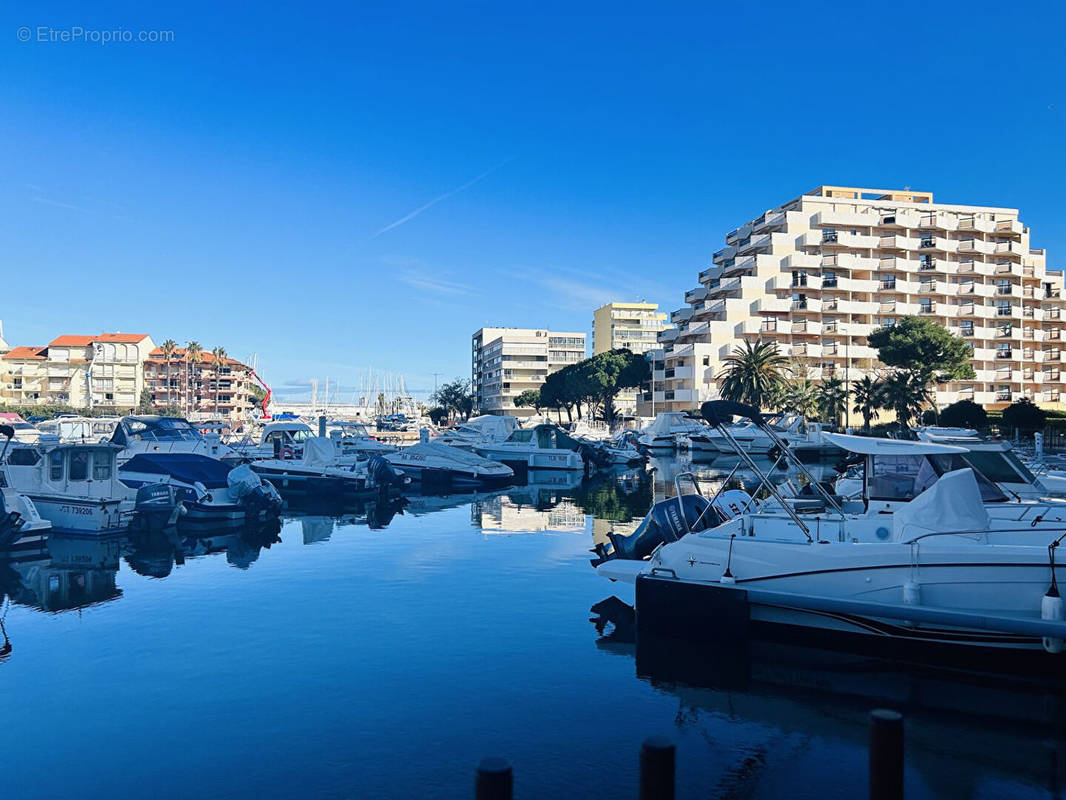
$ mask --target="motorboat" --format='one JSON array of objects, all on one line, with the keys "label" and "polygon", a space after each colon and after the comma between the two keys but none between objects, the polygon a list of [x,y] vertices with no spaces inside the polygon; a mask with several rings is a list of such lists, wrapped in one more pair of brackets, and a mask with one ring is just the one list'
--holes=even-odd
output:
[{"label": "motorboat", "polygon": [[481,415],[470,419],[453,428],[441,431],[435,439],[444,443],[468,449],[478,446],[505,442],[518,428],[518,419],[509,415]]},{"label": "motorboat", "polygon": [[475,453],[437,441],[426,440],[385,455],[385,459],[395,467],[405,473],[425,490],[430,487],[453,489],[490,489],[505,486],[513,481],[514,469],[500,462],[488,459]]},{"label": "motorboat", "polygon": [[583,445],[554,424],[541,424],[531,428],[516,429],[503,441],[496,442],[486,441],[473,444],[474,451],[487,459],[530,470],[568,470],[579,471],[584,469],[585,462],[581,452]]},{"label": "motorboat", "polygon": [[655,451],[672,451],[688,444],[689,437],[700,434],[706,430],[706,425],[682,412],[663,412],[658,414],[652,423],[641,431],[638,441],[642,447]]},{"label": "motorboat", "polygon": [[140,452],[118,465],[118,475],[123,484],[135,490],[147,500],[155,493],[172,492],[183,508],[179,522],[185,526],[215,526],[250,525],[277,519],[282,505],[281,497],[275,488],[246,465],[235,467],[231,464],[198,452],[179,452]]},{"label": "motorboat", "polygon": [[411,480],[382,456],[376,455],[366,460],[341,462],[333,441],[324,437],[313,437],[303,439],[299,457],[278,457],[252,461],[250,467],[256,475],[267,481],[286,499],[298,499],[321,498],[339,501],[373,497],[381,493],[397,493]]},{"label": "motorboat", "polygon": [[[713,626],[726,638],[754,629],[779,631],[813,640],[842,640],[855,645],[942,653],[958,649],[993,661],[1022,651],[1041,664],[1063,652],[1066,627],[1057,581],[1056,549],[1065,538],[1062,513],[1047,503],[1016,503],[964,459],[965,449],[936,443],[870,439],[830,434],[834,442],[866,459],[862,498],[843,502],[811,478],[809,495],[786,496],[768,480],[761,484],[766,494],[724,490],[705,498],[694,476],[678,475],[676,497],[657,503],[632,537],[612,537],[613,553],[601,548],[594,562],[601,576],[635,582],[639,624],[683,631],[694,625]],[[721,431],[737,413],[766,428],[758,410],[718,400],[703,405],[703,418]],[[694,491],[683,491],[682,480],[687,478]],[[759,471],[748,456],[748,467]]]},{"label": "motorboat", "polygon": [[227,460],[236,463],[241,460],[240,453],[222,442],[218,433],[203,434],[186,419],[178,417],[147,415],[123,417],[119,420],[109,441],[120,446],[119,465],[139,454],[149,454],[154,455],[171,454],[199,455],[216,460]]},{"label": "motorboat", "polygon": [[30,443],[35,443],[39,438],[41,431],[39,428],[23,419],[19,414],[8,412],[0,412],[0,424],[9,426],[14,432],[14,440],[19,442]]},{"label": "motorboat", "polygon": [[341,455],[347,457],[368,458],[373,455],[382,455],[395,452],[399,449],[394,445],[389,444],[370,434],[364,423],[351,421],[337,421],[327,424],[327,434],[331,440],[335,442]]},{"label": "motorboat", "polygon": [[113,434],[119,418],[115,417],[89,417],[70,415],[64,415],[38,423],[37,428],[40,433],[56,436],[63,442],[92,442],[107,441]]},{"label": "motorboat", "polygon": [[632,430],[620,431],[614,436],[607,439],[587,439],[576,435],[572,436],[584,446],[583,454],[587,460],[600,467],[621,466],[631,466],[641,464],[647,461],[647,457],[639,450],[639,434]]}]

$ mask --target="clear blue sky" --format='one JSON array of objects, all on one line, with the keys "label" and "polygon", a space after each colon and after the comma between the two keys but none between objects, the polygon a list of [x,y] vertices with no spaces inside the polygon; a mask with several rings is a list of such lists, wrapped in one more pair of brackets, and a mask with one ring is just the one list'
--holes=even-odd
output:
[{"label": "clear blue sky", "polygon": [[[605,300],[646,298],[675,309],[729,229],[821,183],[930,189],[940,201],[1018,206],[1055,267],[1066,265],[1064,222],[1066,77],[1062,3],[806,3],[587,4],[495,1],[483,3],[173,3],[7,3],[0,12],[0,260],[5,291],[0,313],[10,344],[42,344],[57,334],[119,330],[225,346],[237,358],[256,352],[275,389],[295,391],[316,375],[352,386],[368,364],[405,373],[413,388],[432,388],[434,372],[467,376],[470,334],[485,323],[588,330],[593,308]],[[37,41],[37,27],[174,31],[172,44]],[[31,28],[31,42],[18,41],[20,26]]]}]

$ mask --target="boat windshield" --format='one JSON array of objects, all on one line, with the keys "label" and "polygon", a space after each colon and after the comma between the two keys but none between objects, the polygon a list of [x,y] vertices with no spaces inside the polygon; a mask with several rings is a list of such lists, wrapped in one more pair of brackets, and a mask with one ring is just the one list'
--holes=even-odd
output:
[{"label": "boat windshield", "polygon": [[200,434],[194,429],[188,421],[177,418],[161,418],[157,420],[129,420],[127,424],[131,435],[135,438],[164,441],[196,441],[201,438]]},{"label": "boat windshield", "polygon": [[970,451],[963,458],[993,481],[1004,483],[1035,483],[1036,478],[1017,457],[1012,451]]},{"label": "boat windshield", "polygon": [[931,455],[873,455],[868,470],[868,495],[870,500],[897,501],[907,501],[912,500],[935,483],[942,474],[959,469],[972,467],[983,502],[1002,502],[1009,499],[978,467],[969,463],[959,454]]}]

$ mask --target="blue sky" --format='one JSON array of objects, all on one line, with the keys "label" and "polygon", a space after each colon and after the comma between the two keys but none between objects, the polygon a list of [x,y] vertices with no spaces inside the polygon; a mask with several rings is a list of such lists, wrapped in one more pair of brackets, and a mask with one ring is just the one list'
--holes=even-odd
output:
[{"label": "blue sky", "polygon": [[[941,201],[1017,206],[1055,268],[1066,264],[1063,212],[1066,79],[1061,38],[1066,12],[1057,3],[698,3],[694,4],[452,3],[177,3],[7,3],[0,12],[0,270],[6,290],[0,312],[10,344],[42,344],[61,332],[127,331],[227,348],[236,358],[255,353],[275,390],[298,394],[314,375],[353,387],[368,365],[404,374],[413,389],[432,388],[434,372],[467,376],[470,333],[487,323],[589,330],[593,308],[609,299],[649,299],[675,309],[729,229],[821,183],[928,189]],[[41,42],[37,28],[174,32],[171,43]]]}]

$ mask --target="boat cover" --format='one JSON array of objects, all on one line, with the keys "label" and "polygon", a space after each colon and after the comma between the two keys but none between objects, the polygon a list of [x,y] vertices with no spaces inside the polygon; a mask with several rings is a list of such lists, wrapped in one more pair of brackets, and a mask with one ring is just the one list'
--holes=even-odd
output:
[{"label": "boat cover", "polygon": [[395,465],[432,467],[442,469],[456,469],[471,468],[477,470],[488,470],[501,473],[514,473],[511,469],[500,463],[465,450],[438,442],[426,442],[416,444],[387,455],[386,458]]},{"label": "boat cover", "polygon": [[667,435],[678,430],[702,430],[705,426],[700,422],[691,418],[680,412],[663,412],[658,414],[653,422],[643,430],[643,434],[660,435]]},{"label": "boat cover", "polygon": [[482,415],[470,419],[461,426],[464,429],[470,429],[489,441],[498,442],[505,441],[517,427],[517,418],[507,415]]},{"label": "boat cover", "polygon": [[303,443],[302,460],[305,465],[319,467],[336,466],[336,450],[333,441],[327,438],[315,436],[307,438]]},{"label": "boat cover", "polygon": [[896,541],[906,541],[925,534],[958,531],[982,531],[988,529],[990,517],[985,508],[974,472],[968,467],[943,474],[927,489],[894,513],[894,537]]},{"label": "boat cover", "polygon": [[191,453],[147,453],[135,455],[120,468],[120,472],[132,472],[165,475],[169,475],[177,481],[189,484],[199,482],[209,489],[224,488],[228,486],[227,480],[231,467],[218,460],[204,455]]}]

